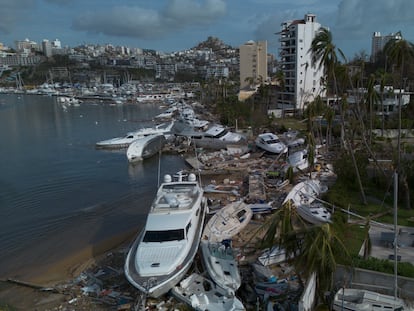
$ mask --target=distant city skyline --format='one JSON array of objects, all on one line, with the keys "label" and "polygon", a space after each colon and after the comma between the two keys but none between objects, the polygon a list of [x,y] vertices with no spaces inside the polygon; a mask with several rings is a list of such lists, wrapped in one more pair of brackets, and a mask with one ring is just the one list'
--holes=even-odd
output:
[{"label": "distant city skyline", "polygon": [[404,39],[412,42],[414,38],[414,20],[411,15],[414,10],[414,0],[361,0],[299,0],[295,1],[275,0],[162,0],[153,1],[133,0],[123,0],[115,2],[107,0],[94,1],[68,0],[0,0],[0,42],[14,48],[14,41],[28,39],[41,43],[43,39],[52,40],[59,39],[63,46],[78,46],[84,44],[111,44],[170,52],[188,49],[210,36],[217,37],[233,47],[237,47],[250,40],[268,42],[268,52],[278,57],[279,39],[276,33],[280,31],[281,22],[303,18],[306,13],[314,13],[321,25],[329,28],[332,32],[334,44],[344,52],[349,60],[362,51],[369,56],[371,52],[371,39],[374,32],[385,34],[401,31]]}]

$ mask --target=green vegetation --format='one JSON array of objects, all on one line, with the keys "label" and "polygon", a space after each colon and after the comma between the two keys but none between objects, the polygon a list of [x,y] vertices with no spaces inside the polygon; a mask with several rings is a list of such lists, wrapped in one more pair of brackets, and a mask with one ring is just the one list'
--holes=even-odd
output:
[{"label": "green vegetation", "polygon": [[0,311],[16,311],[17,309],[13,307],[8,304],[0,302]]},{"label": "green vegetation", "polygon": [[[360,257],[353,258],[354,266],[359,268],[376,271],[389,274],[394,274],[394,262],[389,260],[380,259],[372,257],[370,257],[367,259],[363,259]],[[397,266],[397,275],[407,277],[414,278],[414,267],[411,263],[405,262],[399,262]]]}]

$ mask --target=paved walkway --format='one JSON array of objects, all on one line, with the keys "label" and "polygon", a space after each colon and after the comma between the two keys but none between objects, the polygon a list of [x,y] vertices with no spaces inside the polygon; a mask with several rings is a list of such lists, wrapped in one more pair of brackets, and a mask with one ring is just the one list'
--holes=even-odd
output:
[{"label": "paved walkway", "polygon": [[[371,251],[371,256],[381,259],[392,259],[394,255],[394,250],[393,246],[394,242],[394,229],[392,225],[385,225],[383,226],[375,224],[371,224],[369,232],[372,246]],[[414,228],[410,227],[406,227],[398,226],[398,230],[399,232],[397,240],[398,244],[397,253],[397,257],[401,256],[400,262],[407,262],[414,263]]]}]

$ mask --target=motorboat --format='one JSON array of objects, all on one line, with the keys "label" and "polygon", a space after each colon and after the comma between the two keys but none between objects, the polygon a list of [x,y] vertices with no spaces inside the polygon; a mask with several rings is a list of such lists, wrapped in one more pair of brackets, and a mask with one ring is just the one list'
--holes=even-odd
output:
[{"label": "motorboat", "polygon": [[241,278],[237,262],[234,256],[233,250],[231,246],[231,241],[227,240],[220,242],[210,242],[206,239],[204,234],[200,243],[200,247],[202,255],[202,259],[206,270],[211,278],[217,285],[231,293],[235,293],[241,284]]},{"label": "motorboat", "polygon": [[166,123],[162,123],[153,127],[149,127],[138,129],[137,131],[129,132],[123,137],[118,137],[110,139],[97,142],[96,145],[97,148],[118,149],[126,148],[134,141],[141,138],[149,135],[158,134],[163,134],[167,138],[172,135],[171,131],[174,124],[174,122],[168,122]]},{"label": "motorboat", "polygon": [[393,296],[381,294],[376,292],[363,289],[347,288],[340,288],[336,293],[334,297],[333,304],[333,310],[338,311],[344,311],[342,310],[353,311],[365,310],[374,311],[379,311],[384,310],[393,311],[412,310],[412,308],[408,308],[402,299],[396,298]]},{"label": "motorboat", "polygon": [[256,146],[268,152],[276,154],[281,154],[286,153],[288,149],[286,145],[282,142],[276,134],[268,132],[269,133],[263,133],[258,135],[255,141]]},{"label": "motorboat", "polygon": [[236,201],[228,204],[223,207],[214,214],[209,220],[205,226],[203,234],[203,238],[206,237],[211,243],[216,242],[220,242],[224,240],[230,239],[246,227],[252,217],[253,213],[249,206],[242,201]]},{"label": "motorboat", "polygon": [[[289,167],[292,167],[294,173],[298,172],[299,171],[304,171],[308,169],[310,165],[308,157],[308,153],[306,149],[305,149],[294,152],[287,157],[287,164],[284,169],[286,172]],[[316,161],[316,157],[314,161],[315,163]]]},{"label": "motorboat", "polygon": [[173,106],[171,107],[170,107],[161,113],[155,116],[154,118],[159,119],[171,119],[176,115],[178,108]]},{"label": "motorboat", "polygon": [[129,162],[136,162],[151,157],[160,151],[166,142],[166,137],[162,134],[152,134],[154,135],[145,136],[141,138],[137,139],[130,144],[127,150],[126,154]]},{"label": "motorboat", "polygon": [[191,266],[198,249],[203,227],[206,205],[202,189],[194,173],[187,174],[182,171],[173,176],[165,174],[163,183],[159,187],[155,198],[151,206],[144,228],[131,245],[125,262],[124,269],[127,280],[144,294],[156,298],[166,293],[182,279]]},{"label": "motorboat", "polygon": [[302,218],[310,223],[317,225],[323,224],[326,223],[331,223],[331,212],[326,208],[322,202],[317,202],[315,201],[309,204],[301,204],[297,206],[297,212]]},{"label": "motorboat", "polygon": [[210,311],[241,311],[245,309],[241,301],[233,295],[228,293],[223,289],[215,284],[209,279],[199,274],[194,273],[181,281],[178,285],[173,287],[171,291],[172,295],[191,306],[194,310],[203,311],[209,310]]},{"label": "motorboat", "polygon": [[210,128],[203,132],[191,131],[185,132],[181,132],[180,135],[188,137],[195,146],[208,149],[224,149],[228,146],[233,145],[242,145],[247,143],[246,139],[242,134],[232,132],[220,125],[214,125],[210,127]]}]

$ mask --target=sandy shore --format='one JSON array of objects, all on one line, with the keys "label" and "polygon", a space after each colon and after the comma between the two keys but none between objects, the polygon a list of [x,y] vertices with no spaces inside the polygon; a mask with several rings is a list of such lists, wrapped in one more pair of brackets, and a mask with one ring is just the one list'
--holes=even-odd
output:
[{"label": "sandy shore", "polygon": [[78,276],[81,272],[92,266],[97,264],[112,250],[129,244],[137,233],[137,230],[128,231],[100,242],[94,245],[89,245],[70,255],[45,267],[40,267],[34,271],[29,271],[24,281],[29,282],[43,286],[52,286],[58,283],[64,282]]},{"label": "sandy shore", "polygon": [[[58,310],[63,304],[68,302],[71,298],[70,296],[53,292],[38,290],[41,288],[49,288],[61,284],[67,284],[89,268],[102,264],[107,256],[115,250],[128,246],[137,233],[135,229],[104,240],[95,245],[90,245],[70,254],[70,255],[43,266],[37,266],[29,271],[25,271],[19,279],[10,278],[0,281],[0,310],[9,310],[4,308],[9,305],[12,310]],[[103,306],[100,310],[106,310]],[[95,311],[97,306],[93,305]]]}]

